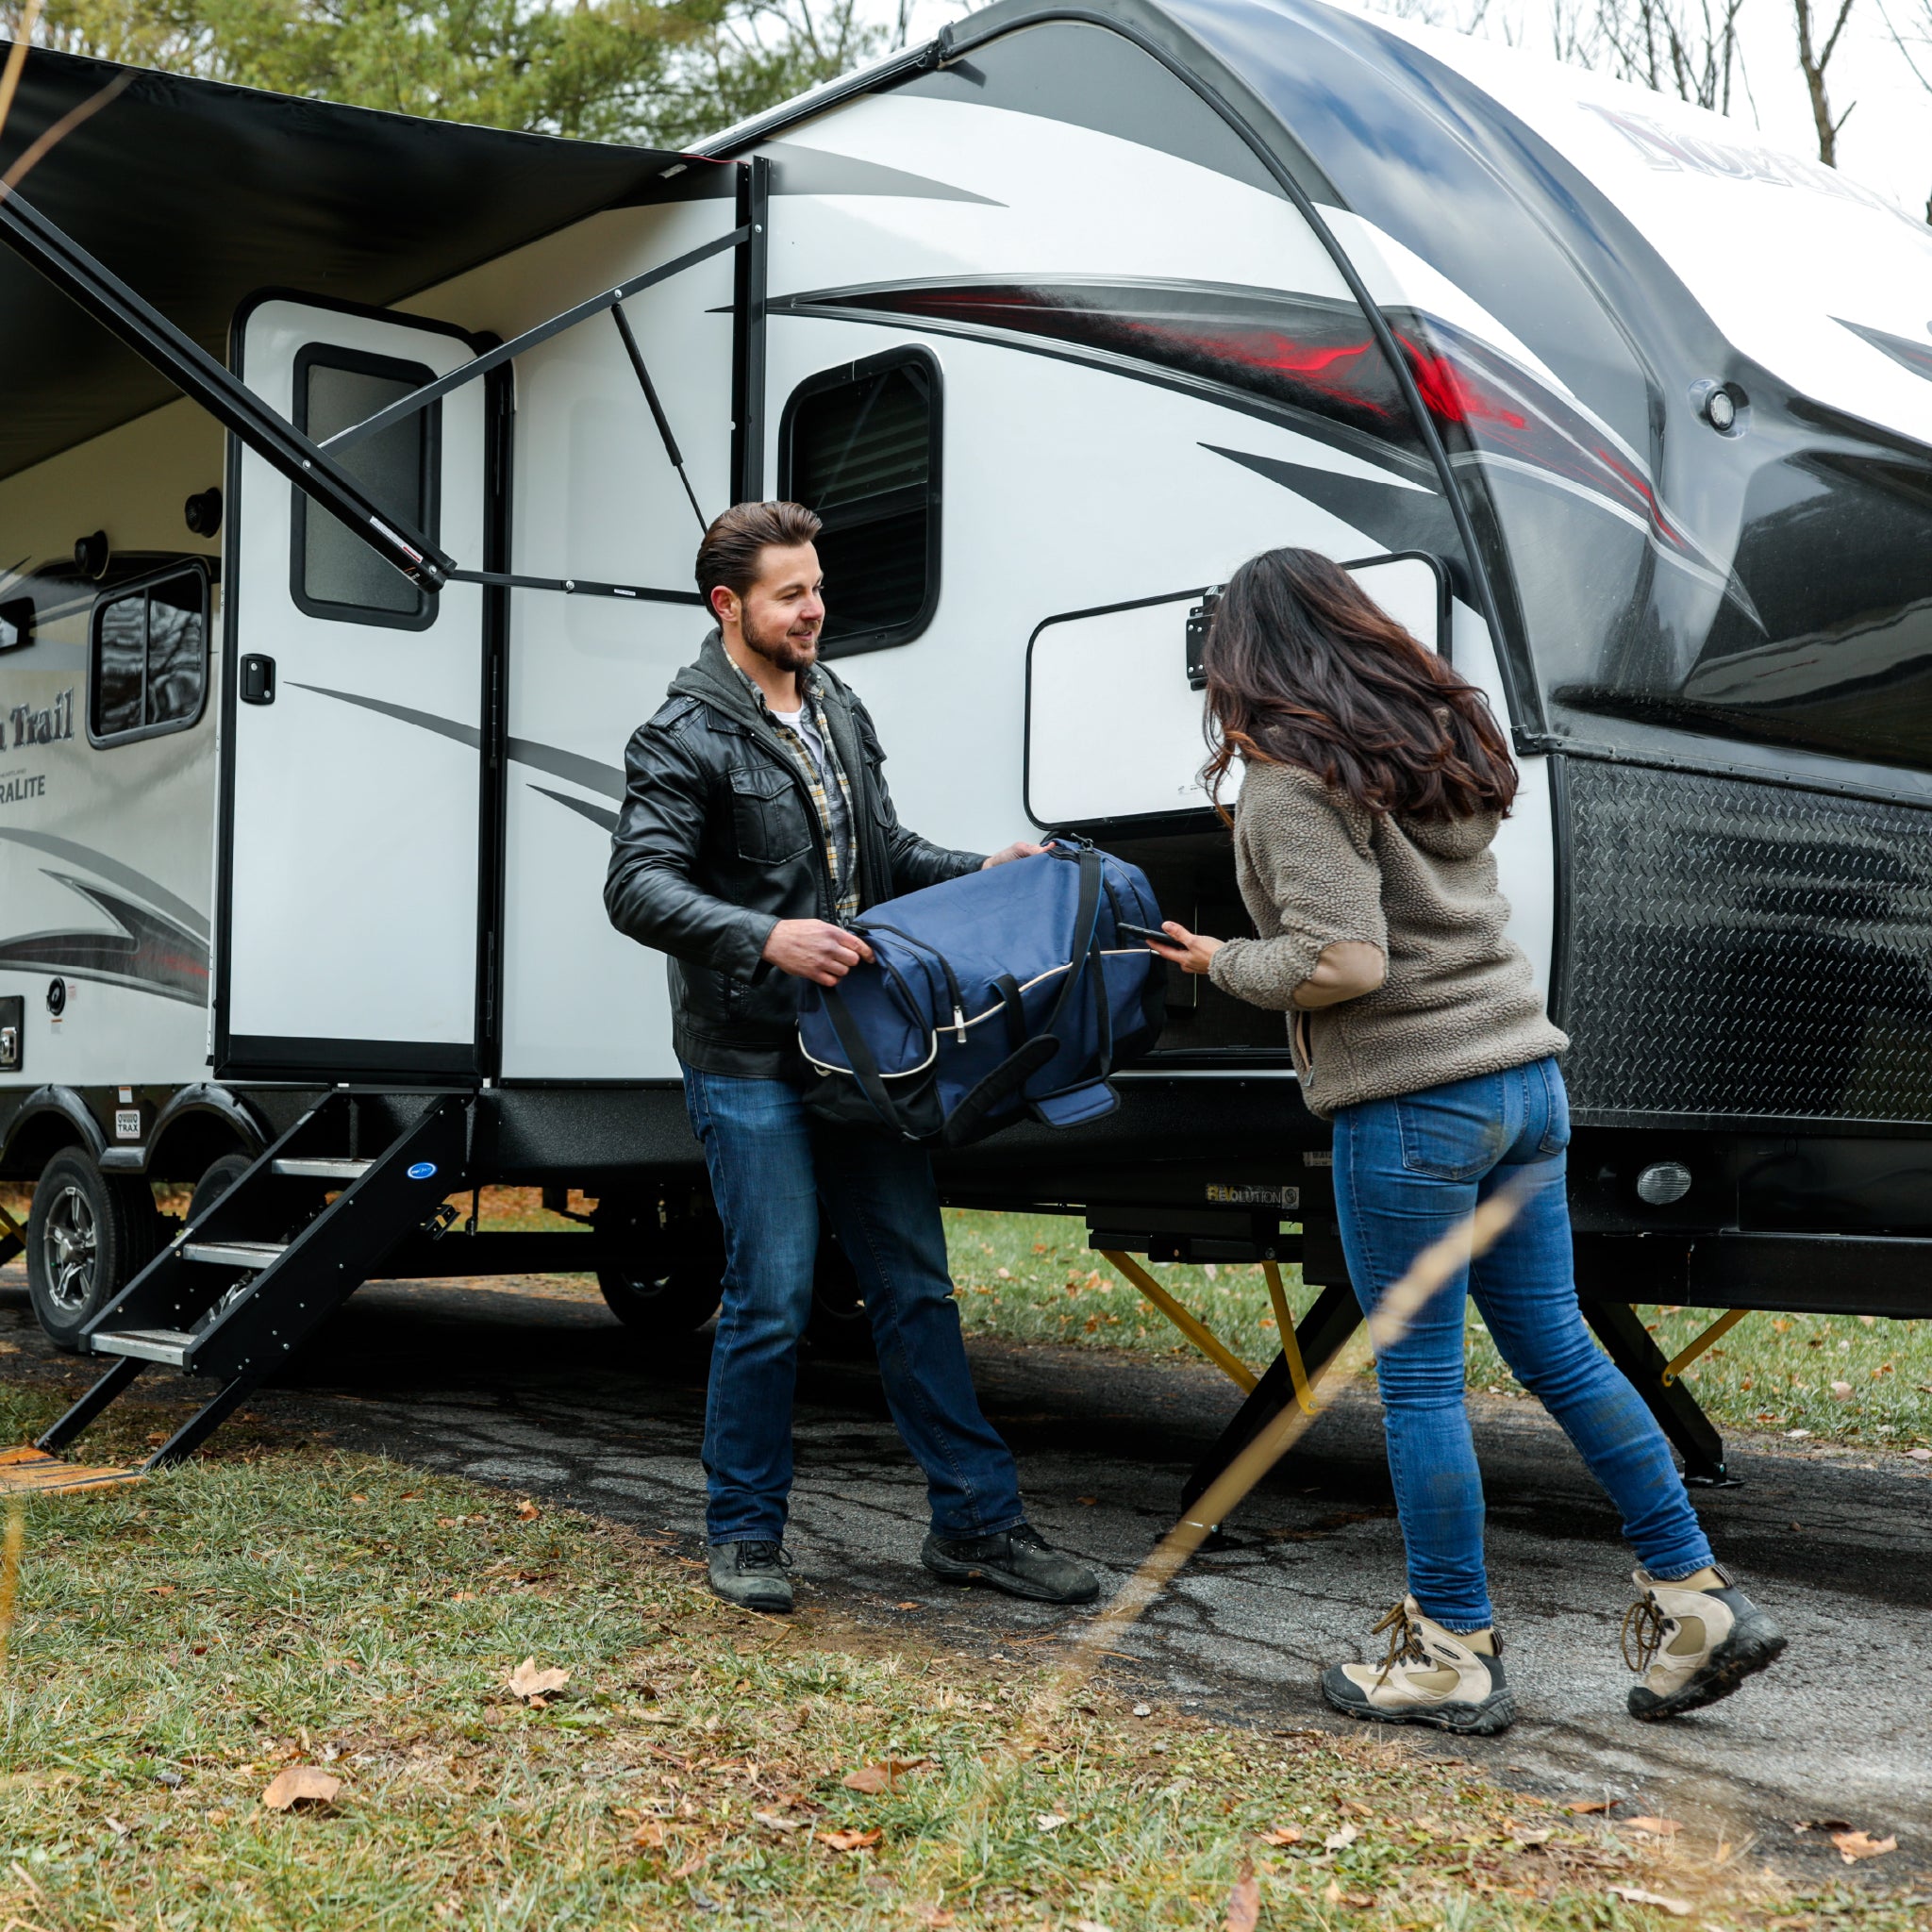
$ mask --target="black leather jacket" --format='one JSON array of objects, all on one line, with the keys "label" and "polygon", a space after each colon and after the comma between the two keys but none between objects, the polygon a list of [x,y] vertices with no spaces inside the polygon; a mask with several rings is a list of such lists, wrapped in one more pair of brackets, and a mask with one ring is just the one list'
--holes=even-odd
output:
[{"label": "black leather jacket", "polygon": [[[784,1077],[797,1071],[795,1031],[800,982],[770,967],[759,956],[774,926],[784,918],[837,917],[820,823],[800,773],[712,631],[696,660],[673,680],[665,706],[632,736],[626,754],[626,794],[615,829],[604,900],[612,924],[636,941],[668,954],[675,1051],[682,1061],[704,1071],[744,1077]],[[865,707],[828,668],[823,667],[826,719],[851,788],[862,907],[976,870],[984,856],[933,846],[899,824],[882,772],[884,755]]]}]

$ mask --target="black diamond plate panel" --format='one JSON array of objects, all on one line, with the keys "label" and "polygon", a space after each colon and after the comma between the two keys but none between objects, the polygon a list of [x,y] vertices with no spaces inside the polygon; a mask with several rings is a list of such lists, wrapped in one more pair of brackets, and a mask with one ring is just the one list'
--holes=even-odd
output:
[{"label": "black diamond plate panel", "polygon": [[1594,1114],[1712,1115],[1784,1120],[1932,1121],[1932,812],[1701,774],[1572,759],[1567,762],[1572,874],[1566,1025],[1574,1044],[1565,1067],[1574,1105]]}]

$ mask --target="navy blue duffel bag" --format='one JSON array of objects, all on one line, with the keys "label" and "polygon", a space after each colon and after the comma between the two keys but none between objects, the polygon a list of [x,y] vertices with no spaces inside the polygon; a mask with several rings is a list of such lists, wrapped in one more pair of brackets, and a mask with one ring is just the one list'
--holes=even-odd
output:
[{"label": "navy blue duffel bag", "polygon": [[851,924],[874,950],[874,962],[858,966],[834,989],[805,987],[798,1036],[810,1078],[804,1097],[816,1112],[842,1123],[884,1127],[922,1144],[959,1147],[1028,1116],[1059,1127],[1097,1120],[1119,1104],[1108,1074],[1156,1044],[1164,1016],[1163,964],[1141,941],[1120,930],[1121,921],[1158,929],[1161,912],[1141,870],[1080,841],[1061,840],[1042,856],[1012,861],[883,903]]}]

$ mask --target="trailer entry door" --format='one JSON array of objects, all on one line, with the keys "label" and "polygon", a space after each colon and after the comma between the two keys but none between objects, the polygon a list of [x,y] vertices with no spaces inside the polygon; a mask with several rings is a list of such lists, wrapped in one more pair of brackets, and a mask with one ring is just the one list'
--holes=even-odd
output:
[{"label": "trailer entry door", "polygon": [[[237,442],[229,473],[215,1060],[223,1075],[463,1078],[479,1073],[480,907],[484,847],[485,588],[468,581],[425,591]],[[475,358],[470,341],[444,325],[268,298],[238,324],[238,370],[250,389],[318,443]],[[340,458],[377,503],[448,554],[469,562],[485,557],[491,384],[477,379],[345,450]]]}]

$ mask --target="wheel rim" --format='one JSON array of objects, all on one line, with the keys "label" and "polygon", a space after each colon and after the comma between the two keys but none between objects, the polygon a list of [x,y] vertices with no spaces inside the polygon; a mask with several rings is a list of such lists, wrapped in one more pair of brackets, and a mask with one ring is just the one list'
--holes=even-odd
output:
[{"label": "wheel rim", "polygon": [[84,1191],[72,1183],[66,1184],[45,1218],[42,1240],[42,1256],[50,1303],[63,1315],[75,1315],[86,1309],[93,1292],[98,1257],[98,1230],[94,1210]]}]

